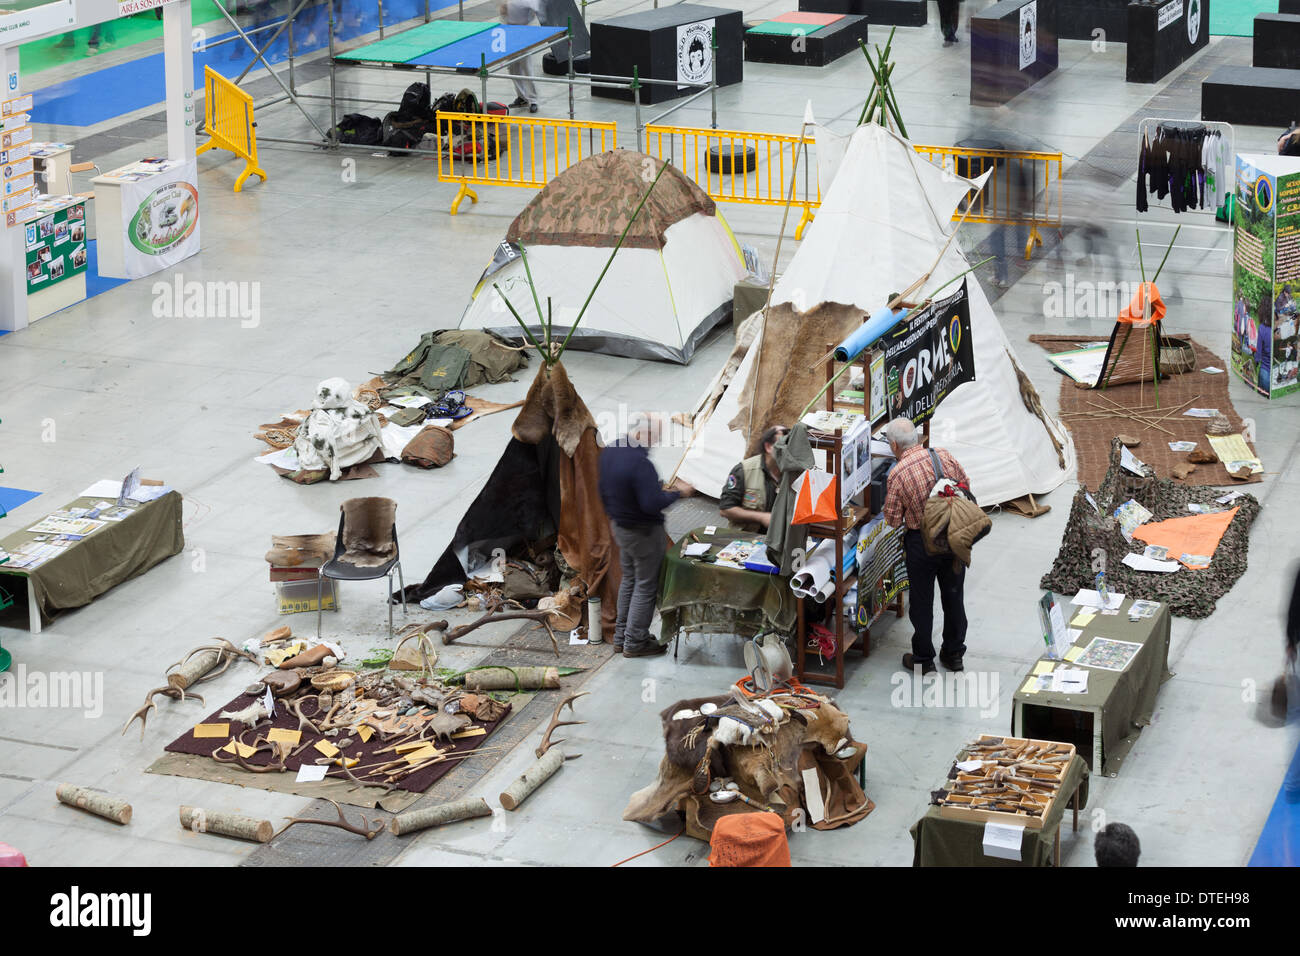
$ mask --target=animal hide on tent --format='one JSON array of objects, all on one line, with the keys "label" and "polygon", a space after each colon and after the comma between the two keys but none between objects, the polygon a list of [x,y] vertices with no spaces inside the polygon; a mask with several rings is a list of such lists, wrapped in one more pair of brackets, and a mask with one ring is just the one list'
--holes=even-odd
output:
[{"label": "animal hide on tent", "polygon": [[514,435],[484,487],[460,521],[451,543],[422,583],[406,588],[407,601],[419,601],[449,584],[466,582],[469,573],[488,562],[497,547],[509,554],[524,545],[557,535],[560,554],[577,575],[571,586],[602,600],[602,633],[611,636],[617,613],[617,592],[621,578],[616,547],[598,491],[599,446],[594,419],[572,385],[562,364],[540,368],[512,428]]},{"label": "animal hide on tent", "polygon": [[[625,820],[650,824],[675,811],[684,814],[687,835],[707,842],[716,821],[727,814],[756,811],[742,801],[715,803],[708,794],[710,780],[729,776],[746,796],[779,812],[788,829],[800,814],[817,829],[831,829],[857,822],[875,809],[853,776],[866,753],[866,744],[851,741],[848,716],[822,695],[777,694],[767,700],[781,704],[782,717],[776,722],[756,716],[729,695],[682,700],[661,711],[666,751],[654,783],[633,794],[623,816]],[[805,788],[805,770],[815,773],[825,814],[821,821],[813,821]],[[763,727],[747,734],[748,744],[739,743],[731,722]],[[855,754],[843,760],[834,755],[848,745],[854,747]],[[719,708],[707,717],[700,714],[701,705],[710,703]]]}]

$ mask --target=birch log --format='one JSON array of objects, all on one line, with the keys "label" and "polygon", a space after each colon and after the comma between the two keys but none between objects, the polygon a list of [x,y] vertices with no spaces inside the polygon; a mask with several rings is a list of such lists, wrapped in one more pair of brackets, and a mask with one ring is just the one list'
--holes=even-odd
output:
[{"label": "birch log", "polygon": [[132,806],[125,801],[108,794],[91,790],[66,783],[60,783],[56,789],[56,796],[59,801],[67,805],[75,807],[105,818],[122,825],[128,824],[132,816]]},{"label": "birch log", "polygon": [[513,811],[562,766],[565,760],[563,752],[559,747],[552,747],[523,774],[501,793],[499,799],[502,806],[509,811]]},{"label": "birch log", "polygon": [[464,678],[465,689],[472,691],[530,689],[556,689],[560,687],[558,670],[556,667],[524,666],[515,668],[495,667],[469,671]]},{"label": "birch log", "polygon": [[175,671],[167,675],[168,686],[182,690],[189,687],[205,674],[217,666],[221,659],[222,651],[218,650],[206,650],[193,655]]},{"label": "birch log", "polygon": [[201,833],[205,832],[263,843],[269,842],[274,835],[275,827],[269,820],[261,820],[237,814],[214,811],[182,805],[179,809],[180,824],[182,828]]},{"label": "birch log", "polygon": [[400,814],[394,817],[391,824],[391,832],[395,835],[404,835],[432,827],[470,819],[492,815],[492,810],[483,798],[474,797]]}]

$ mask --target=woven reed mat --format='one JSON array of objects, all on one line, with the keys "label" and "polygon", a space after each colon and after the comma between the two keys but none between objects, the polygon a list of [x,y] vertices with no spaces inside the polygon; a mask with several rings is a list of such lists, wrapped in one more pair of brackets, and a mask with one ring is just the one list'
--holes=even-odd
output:
[{"label": "woven reed mat", "polygon": [[[1122,434],[1140,438],[1141,444],[1131,450],[1138,459],[1151,467],[1160,478],[1172,478],[1172,466],[1187,463],[1187,453],[1171,451],[1169,442],[1194,440],[1202,451],[1212,451],[1205,435],[1206,419],[1190,417],[1179,412],[1158,422],[1159,429],[1127,417],[1116,410],[1114,418],[1070,418],[1072,413],[1100,411],[1098,407],[1109,408],[1107,400],[1128,408],[1155,405],[1155,394],[1152,382],[1111,385],[1103,390],[1078,387],[1072,379],[1062,374],[1058,414],[1072,433],[1078,462],[1078,481],[1089,488],[1097,489],[1106,473],[1112,437]],[[1161,411],[1150,411],[1154,417],[1189,401],[1187,407],[1216,408],[1227,417],[1234,430],[1241,430],[1242,421],[1229,400],[1228,372],[1210,374],[1200,370],[1208,366],[1227,369],[1226,362],[1196,341],[1182,335],[1195,349],[1196,371],[1161,378],[1159,393]],[[1183,481],[1190,486],[1232,486],[1262,481],[1260,473],[1244,481],[1232,478],[1220,461],[1213,464],[1197,464],[1195,471]],[[1052,353],[1073,350],[1087,343],[1105,343],[1109,336],[1038,335],[1029,335],[1029,341]]]}]

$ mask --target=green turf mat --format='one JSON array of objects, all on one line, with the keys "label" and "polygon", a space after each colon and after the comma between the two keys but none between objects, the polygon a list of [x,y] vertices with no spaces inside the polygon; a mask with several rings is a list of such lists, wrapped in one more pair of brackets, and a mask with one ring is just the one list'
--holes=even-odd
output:
[{"label": "green turf mat", "polygon": [[783,22],[774,20],[765,22],[749,29],[747,33],[751,34],[797,36],[809,36],[826,27],[816,24]]},{"label": "green turf mat", "polygon": [[1278,0],[1210,0],[1210,35],[1245,36],[1253,36],[1253,19],[1257,13],[1278,13]]},{"label": "green turf mat", "polygon": [[[86,59],[94,55],[87,43],[95,28],[83,28],[62,35],[25,43],[20,46],[20,67],[24,73],[35,73],[52,67]],[[153,9],[142,13],[106,22],[100,25],[100,49],[119,49],[151,40],[160,40],[163,32],[162,21],[155,16]],[[206,28],[209,37],[214,37],[231,29],[211,0],[193,0],[192,18],[195,28]]]},{"label": "green turf mat", "polygon": [[416,57],[489,29],[497,24],[490,22],[440,20],[421,25],[401,33],[339,55],[341,59],[396,63],[404,63]]}]

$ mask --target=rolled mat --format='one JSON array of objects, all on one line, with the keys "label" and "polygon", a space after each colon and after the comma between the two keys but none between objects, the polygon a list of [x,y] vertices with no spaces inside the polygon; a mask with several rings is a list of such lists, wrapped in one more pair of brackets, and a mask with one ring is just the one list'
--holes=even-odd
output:
[{"label": "rolled mat", "polygon": [[895,314],[885,306],[878,310],[861,326],[835,348],[834,357],[837,361],[846,362],[854,360],[864,350],[906,317],[908,310]]}]

